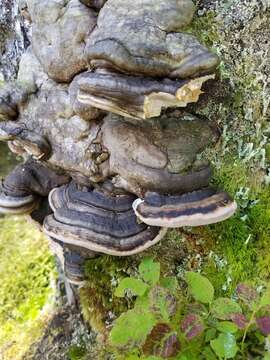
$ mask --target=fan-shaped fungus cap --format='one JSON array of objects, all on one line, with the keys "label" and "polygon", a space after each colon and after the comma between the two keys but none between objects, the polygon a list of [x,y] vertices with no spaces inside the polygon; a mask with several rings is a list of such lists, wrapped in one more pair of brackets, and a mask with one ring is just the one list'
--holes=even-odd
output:
[{"label": "fan-shaped fungus cap", "polygon": [[130,76],[112,73],[98,73],[88,72],[78,76],[78,80],[79,90],[77,98],[77,108],[88,108],[91,113],[93,107],[136,119],[145,119],[159,116],[163,108],[176,107],[185,107],[190,103],[197,102],[201,93],[201,88],[203,83],[208,80],[214,78],[214,75],[210,76],[206,76],[191,80],[181,80],[175,81],[167,79],[163,80],[142,77]]},{"label": "fan-shaped fungus cap", "polygon": [[50,203],[53,210],[54,208],[54,214],[46,218],[44,224],[44,230],[47,235],[68,244],[73,245],[99,253],[103,253],[118,256],[126,256],[138,253],[157,243],[165,235],[165,230],[155,227],[150,227],[144,224],[139,224],[132,208],[133,196],[127,195],[110,196],[96,190],[87,189],[79,190],[75,184],[71,184],[52,191],[50,198]]},{"label": "fan-shaped fungus cap", "polygon": [[15,196],[9,195],[9,191],[6,190],[4,186],[4,182],[2,181],[0,185],[0,214],[23,214],[32,212],[35,209],[36,205],[36,200],[35,196],[31,195],[21,196]]},{"label": "fan-shaped fungus cap", "polygon": [[119,72],[135,75],[143,75],[162,78],[179,78],[183,79],[212,73],[220,63],[217,55],[212,53],[205,47],[192,35],[179,32],[191,22],[195,9],[193,2],[189,0],[112,0],[108,0],[99,14],[97,26],[89,37],[85,51],[88,61],[92,67],[112,69]]},{"label": "fan-shaped fungus cap", "polygon": [[238,207],[226,192],[219,192],[212,189],[203,189],[201,190],[177,196],[167,196],[149,192],[145,196],[144,200],[138,199],[133,203],[133,209],[140,220],[149,225],[154,226],[161,226],[171,228],[187,226],[201,226],[216,223],[227,219],[233,215]]},{"label": "fan-shaped fungus cap", "polygon": [[51,189],[68,182],[68,177],[64,175],[59,175],[49,169],[45,165],[29,159],[25,164],[18,165],[6,178],[2,183],[0,187],[0,212],[7,214],[20,214],[32,212],[36,207],[38,205],[40,196],[47,197]]},{"label": "fan-shaped fungus cap", "polygon": [[162,117],[134,124],[119,116],[110,115],[104,119],[101,131],[103,145],[110,154],[106,165],[115,185],[135,194],[140,197],[148,191],[166,194],[178,194],[200,189],[208,186],[210,181],[211,173],[208,162],[197,162],[197,156],[217,138],[217,132],[210,126],[209,122],[194,116],[171,116],[167,114]]}]

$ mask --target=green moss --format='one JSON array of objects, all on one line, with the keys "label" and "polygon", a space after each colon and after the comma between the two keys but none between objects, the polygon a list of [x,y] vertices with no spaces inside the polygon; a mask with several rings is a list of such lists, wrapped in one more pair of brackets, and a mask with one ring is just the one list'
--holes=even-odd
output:
[{"label": "green moss", "polygon": [[68,359],[71,360],[84,360],[87,353],[86,349],[84,345],[79,346],[77,345],[71,345],[68,351]]},{"label": "green moss", "polygon": [[211,47],[217,42],[220,38],[218,30],[218,24],[215,12],[210,11],[202,17],[196,16],[190,25],[183,30],[183,32],[186,32],[192,34],[197,37],[198,40],[205,45]]},{"label": "green moss", "polygon": [[222,164],[218,168],[214,168],[213,183],[219,187],[223,188],[226,191],[233,195],[242,187],[246,187],[250,185],[253,178],[251,180],[250,177],[251,175],[247,166],[242,162],[238,159],[235,160],[230,156],[223,160]]},{"label": "green moss", "polygon": [[224,222],[201,229],[200,233],[203,237],[205,241],[210,241],[214,244],[213,251],[226,261],[226,266],[221,267],[211,258],[207,261],[204,267],[204,271],[215,286],[216,291],[221,295],[225,289],[230,295],[240,281],[249,281],[258,285],[264,283],[268,277],[270,272],[270,257],[269,253],[270,235],[270,211],[269,207],[270,201],[270,189],[263,189],[258,195],[260,202],[247,209],[245,220],[241,217],[240,212],[232,218]]},{"label": "green moss", "polygon": [[87,281],[85,286],[80,291],[80,295],[82,310],[85,318],[95,330],[106,335],[105,322],[110,312],[117,316],[122,312],[127,310],[129,304],[125,300],[114,297],[114,291],[121,278],[127,276],[132,266],[133,259],[128,259],[116,258],[108,256],[103,256],[87,261],[85,271]]}]

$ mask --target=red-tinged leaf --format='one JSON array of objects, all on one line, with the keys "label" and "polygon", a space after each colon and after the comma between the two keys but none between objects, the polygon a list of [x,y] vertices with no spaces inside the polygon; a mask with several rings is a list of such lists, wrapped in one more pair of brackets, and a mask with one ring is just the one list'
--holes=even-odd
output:
[{"label": "red-tinged leaf", "polygon": [[143,346],[143,353],[148,356],[158,356],[166,359],[167,358],[177,355],[180,349],[180,343],[178,339],[176,334],[171,332],[170,326],[165,323],[158,323],[152,330],[148,336]]},{"label": "red-tinged leaf", "polygon": [[200,317],[196,314],[187,314],[182,321],[181,325],[181,329],[182,331],[185,335],[188,340],[192,340],[193,338],[198,336],[202,334],[204,330],[204,326],[202,321]]},{"label": "red-tinged leaf", "polygon": [[258,295],[255,289],[248,285],[243,283],[240,283],[237,287],[236,292],[239,298],[247,304],[249,304],[255,301],[258,297]]},{"label": "red-tinged leaf", "polygon": [[172,331],[170,327],[170,326],[165,323],[159,323],[154,326],[154,327],[148,336],[143,346],[143,353],[146,355],[153,355],[155,351],[155,348],[161,343],[162,339]]},{"label": "red-tinged leaf", "polygon": [[239,329],[243,329],[247,326],[248,322],[247,318],[243,314],[239,313],[236,313],[231,315],[231,319],[234,323],[235,324],[237,325]]},{"label": "red-tinged leaf", "polygon": [[161,357],[165,359],[169,358],[174,357],[177,355],[180,350],[180,343],[177,337],[177,334],[175,333],[173,334],[172,334],[164,340],[162,348],[161,346],[159,350],[159,351],[156,352],[156,355]]},{"label": "red-tinged leaf", "polygon": [[258,327],[262,333],[262,334],[266,336],[270,335],[270,317],[266,316],[262,317],[260,317],[256,319],[256,322]]}]

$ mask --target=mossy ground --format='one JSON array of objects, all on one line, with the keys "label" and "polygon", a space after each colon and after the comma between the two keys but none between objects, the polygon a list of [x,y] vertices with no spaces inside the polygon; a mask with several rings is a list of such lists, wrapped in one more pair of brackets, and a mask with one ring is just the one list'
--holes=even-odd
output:
[{"label": "mossy ground", "polygon": [[54,282],[54,262],[48,248],[48,245],[41,233],[26,222],[24,218],[14,217],[0,218],[0,275],[1,279],[0,294],[0,358],[6,360],[17,360],[21,359],[32,343],[38,339],[42,334],[45,325],[48,319],[50,311],[53,305],[53,299],[54,289],[52,285]]}]

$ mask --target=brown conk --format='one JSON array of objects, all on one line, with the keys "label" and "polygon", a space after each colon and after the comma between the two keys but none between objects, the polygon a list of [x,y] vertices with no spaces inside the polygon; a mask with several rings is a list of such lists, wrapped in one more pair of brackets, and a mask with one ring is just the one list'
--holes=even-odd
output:
[{"label": "brown conk", "polygon": [[236,209],[236,203],[224,192],[209,188],[211,173],[210,165],[203,157],[206,148],[215,144],[219,136],[217,127],[207,119],[187,112],[187,105],[198,101],[204,83],[214,78],[219,59],[193,36],[183,30],[192,20],[196,8],[191,0],[58,0],[27,0],[23,10],[32,18],[32,44],[22,57],[16,82],[4,85],[0,91],[0,140],[7,141],[10,149],[24,158],[24,164],[20,165],[0,184],[0,213],[28,214],[50,239],[53,250],[58,256],[70,282],[81,285],[83,278],[84,259],[103,254],[126,256],[138,253],[159,242],[169,227],[196,226],[219,222],[232,216]]}]

